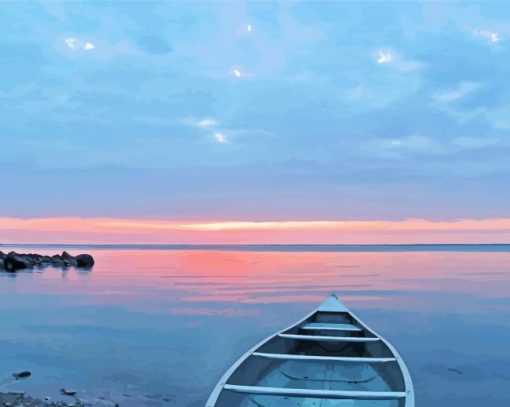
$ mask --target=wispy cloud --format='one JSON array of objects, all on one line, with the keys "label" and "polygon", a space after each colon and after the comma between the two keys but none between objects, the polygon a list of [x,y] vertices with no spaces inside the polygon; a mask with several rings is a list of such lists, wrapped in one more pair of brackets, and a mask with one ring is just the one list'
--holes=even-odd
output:
[{"label": "wispy cloud", "polygon": [[427,136],[419,134],[410,134],[412,135],[398,138],[382,138],[370,140],[363,145],[363,150],[370,153],[370,154],[392,159],[400,159],[406,156],[419,154],[422,155],[427,155],[440,154],[444,152],[443,146],[437,141]]},{"label": "wispy cloud", "polygon": [[216,120],[211,118],[193,119],[188,118],[183,121],[189,125],[203,130],[207,132],[208,137],[212,137],[215,143],[224,144],[231,142],[224,131],[219,128],[220,123]]},{"label": "wispy cloud", "polygon": [[213,134],[214,140],[218,143],[223,144],[228,143],[228,140],[225,134],[221,132],[217,131],[219,132],[214,132],[214,136]]},{"label": "wispy cloud", "polygon": [[203,128],[207,128],[215,126],[219,124],[217,121],[209,118],[205,118],[205,119],[200,120],[197,122],[196,123],[197,127]]},{"label": "wispy cloud", "polygon": [[380,64],[386,64],[390,63],[394,61],[394,55],[390,52],[379,51],[378,54],[377,59],[377,63]]},{"label": "wispy cloud", "polygon": [[390,66],[398,69],[402,71],[412,71],[417,69],[421,66],[418,62],[414,61],[406,60],[394,51],[390,49],[381,49],[375,52],[375,60],[377,64]]},{"label": "wispy cloud", "polygon": [[463,98],[479,89],[481,86],[481,84],[474,82],[460,82],[456,87],[448,89],[438,92],[433,95],[433,98],[437,101],[444,103],[448,103],[456,101]]},{"label": "wispy cloud", "polygon": [[183,119],[182,118],[181,123],[182,123],[189,126],[198,128],[203,129],[210,129],[216,127],[220,125],[219,121],[213,118],[209,117],[200,118],[192,117],[187,117]]},{"label": "wispy cloud", "polygon": [[488,30],[474,30],[473,32],[473,36],[481,38],[488,42],[492,44],[496,44],[500,42],[501,40],[500,35],[496,32]]},{"label": "wispy cloud", "polygon": [[74,37],[68,37],[64,39],[64,42],[68,49],[76,51],[77,50],[81,50],[90,51],[94,49],[95,49],[95,45],[91,42],[84,40],[78,39]]},{"label": "wispy cloud", "polygon": [[75,38],[69,37],[70,38],[66,38],[64,41],[66,44],[68,48],[72,49],[76,48],[77,44],[77,40]]},{"label": "wispy cloud", "polygon": [[333,220],[308,221],[304,220],[272,221],[241,221],[204,222],[170,221],[165,219],[81,218],[39,218],[25,219],[0,217],[0,233],[9,236],[9,241],[26,242],[57,242],[133,243],[152,243],[156,242],[175,243],[282,243],[398,243],[477,242],[509,242],[510,218],[479,219],[463,219],[448,221],[435,221],[419,219],[409,219],[400,221],[368,220],[357,221]]},{"label": "wispy cloud", "polygon": [[240,68],[233,68],[231,71],[232,75],[236,77],[237,78],[241,78],[242,75],[243,77],[243,73]]}]

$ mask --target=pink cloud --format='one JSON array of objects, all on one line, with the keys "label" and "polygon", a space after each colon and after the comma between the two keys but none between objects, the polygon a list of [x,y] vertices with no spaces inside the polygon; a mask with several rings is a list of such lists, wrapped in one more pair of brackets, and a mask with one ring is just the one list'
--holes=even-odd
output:
[{"label": "pink cloud", "polygon": [[418,243],[510,243],[510,218],[505,218],[477,220],[469,219],[446,221],[435,221],[416,219],[397,221],[378,220],[352,221],[327,220],[321,221],[274,221],[262,222],[240,221],[214,221],[190,222],[184,221],[110,218],[36,218],[26,219],[5,217],[0,219],[0,243],[111,243],[182,244],[273,244],[281,243],[294,244],[377,244]]}]

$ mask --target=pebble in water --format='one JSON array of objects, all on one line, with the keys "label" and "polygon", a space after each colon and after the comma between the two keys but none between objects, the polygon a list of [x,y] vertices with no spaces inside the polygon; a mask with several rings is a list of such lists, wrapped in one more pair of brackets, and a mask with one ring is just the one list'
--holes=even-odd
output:
[{"label": "pebble in water", "polygon": [[22,371],[18,373],[13,373],[13,377],[14,376],[16,380],[23,378],[26,378],[31,376],[31,372],[29,371]]}]

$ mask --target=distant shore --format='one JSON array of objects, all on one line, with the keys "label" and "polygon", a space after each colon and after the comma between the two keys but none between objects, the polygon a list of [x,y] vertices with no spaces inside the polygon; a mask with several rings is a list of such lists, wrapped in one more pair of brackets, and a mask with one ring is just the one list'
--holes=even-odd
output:
[{"label": "distant shore", "polygon": [[0,248],[45,249],[49,250],[53,249],[110,250],[157,250],[180,251],[229,251],[280,252],[448,252],[452,251],[459,252],[510,252],[510,243],[456,244],[355,244],[351,245],[343,244],[58,244],[54,243],[48,244],[16,244],[11,243],[7,244],[0,244]]}]

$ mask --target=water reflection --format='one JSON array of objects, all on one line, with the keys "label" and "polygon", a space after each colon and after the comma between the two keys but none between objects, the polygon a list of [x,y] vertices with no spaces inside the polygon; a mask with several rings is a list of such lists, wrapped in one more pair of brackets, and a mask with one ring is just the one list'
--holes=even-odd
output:
[{"label": "water reflection", "polygon": [[[502,406],[510,402],[502,384],[510,379],[510,350],[507,345],[510,334],[510,253],[459,252],[305,253],[185,251],[95,250],[96,267],[90,272],[52,269],[14,274],[0,273],[0,312],[3,327],[0,336],[0,386],[27,390],[33,394],[57,396],[58,389],[65,386],[79,388],[83,398],[102,396],[128,407],[150,405],[202,406],[210,390],[225,368],[255,342],[302,317],[332,292],[336,293],[371,326],[389,339],[406,359],[415,383],[419,406],[479,406],[486,398]],[[32,370],[34,376],[22,383],[12,383],[10,373],[23,369]]]}]

